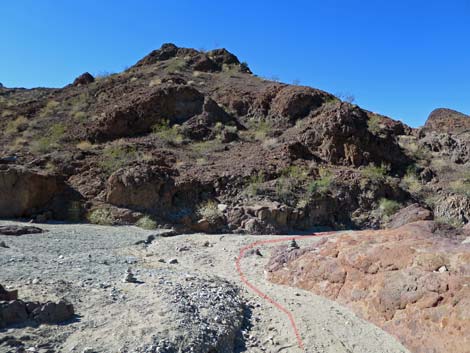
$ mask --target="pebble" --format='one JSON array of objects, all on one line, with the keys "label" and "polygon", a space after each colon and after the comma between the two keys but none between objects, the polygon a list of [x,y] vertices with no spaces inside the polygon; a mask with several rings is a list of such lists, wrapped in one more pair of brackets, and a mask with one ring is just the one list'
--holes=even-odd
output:
[{"label": "pebble", "polygon": [[173,258],[169,260],[168,263],[171,264],[178,264],[178,260],[175,258]]}]

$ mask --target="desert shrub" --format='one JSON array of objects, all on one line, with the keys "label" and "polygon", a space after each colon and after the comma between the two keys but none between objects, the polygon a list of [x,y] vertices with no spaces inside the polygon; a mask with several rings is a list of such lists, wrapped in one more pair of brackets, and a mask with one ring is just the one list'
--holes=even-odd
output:
[{"label": "desert shrub", "polygon": [[102,225],[111,225],[115,224],[116,221],[110,210],[106,208],[97,208],[88,213],[86,217],[89,222],[93,224]]},{"label": "desert shrub", "polygon": [[249,129],[246,134],[248,134],[255,139],[259,141],[264,141],[271,132],[273,127],[271,122],[267,121],[264,119],[257,120],[253,119],[248,124]]},{"label": "desert shrub", "polygon": [[382,126],[381,120],[380,117],[374,114],[369,118],[367,123],[368,125],[368,129],[371,133],[375,135],[379,135],[383,127]]},{"label": "desert shrub", "polygon": [[384,164],[381,164],[381,166],[376,166],[371,164],[371,165],[365,167],[361,170],[362,176],[373,181],[384,181],[389,172],[390,168],[390,167]]},{"label": "desert shrub", "polygon": [[19,116],[14,120],[9,122],[6,127],[5,132],[7,135],[13,135],[23,130],[25,130],[28,125],[28,120],[23,116]]},{"label": "desert shrub", "polygon": [[461,194],[465,195],[470,197],[470,172],[464,172],[460,177],[459,179],[452,182],[450,184],[451,189],[455,192]]},{"label": "desert shrub", "polygon": [[63,138],[65,134],[66,129],[64,124],[58,123],[51,126],[46,135],[33,142],[31,146],[31,151],[38,153],[45,153],[50,152],[54,148],[58,147],[59,144]]},{"label": "desert shrub", "polygon": [[295,198],[295,194],[296,184],[297,184],[294,179],[289,178],[285,177],[281,177],[276,180],[276,183],[275,191],[277,199],[285,203],[289,203]]},{"label": "desert shrub", "polygon": [[56,101],[52,100],[50,100],[43,109],[39,112],[40,117],[46,117],[54,114],[59,106],[60,106],[60,103]]},{"label": "desert shrub", "polygon": [[205,159],[205,155],[209,154],[223,147],[223,145],[220,140],[221,139],[215,138],[217,139],[210,140],[191,143],[189,146],[190,150],[191,150],[199,156],[201,156]]},{"label": "desert shrub", "polygon": [[101,80],[110,77],[115,74],[115,73],[107,71],[101,71],[95,75],[95,80]]},{"label": "desert shrub", "polygon": [[117,170],[138,159],[139,155],[135,147],[129,146],[113,145],[106,147],[103,151],[101,160],[98,165],[108,174],[111,174]]},{"label": "desert shrub", "polygon": [[383,198],[379,200],[379,210],[383,217],[389,217],[398,211],[401,207],[401,205],[396,201],[384,198]]},{"label": "desert shrub", "polygon": [[87,114],[85,112],[81,111],[78,111],[73,114],[74,119],[81,123],[86,122],[87,118]]},{"label": "desert shrub", "polygon": [[150,230],[155,230],[157,227],[158,226],[156,221],[154,220],[149,216],[143,216],[137,221],[135,225],[143,229]]},{"label": "desert shrub", "polygon": [[180,132],[180,126],[176,124],[172,126],[170,126],[169,120],[165,119],[160,122],[152,126],[152,130],[155,135],[160,139],[167,142],[179,144],[183,141],[183,137]]},{"label": "desert shrub", "polygon": [[80,142],[76,144],[76,148],[83,151],[87,151],[92,149],[93,148],[93,144],[91,142],[87,141],[80,141]]},{"label": "desert shrub", "polygon": [[281,175],[287,178],[292,179],[299,182],[303,182],[308,179],[309,173],[309,169],[305,167],[293,165],[286,168],[285,168],[281,171]]},{"label": "desert shrub", "polygon": [[198,206],[196,212],[198,216],[207,220],[208,222],[213,224],[217,222],[223,215],[221,211],[220,211],[216,202],[212,200],[208,200]]},{"label": "desert shrub", "polygon": [[260,194],[262,190],[263,190],[262,185],[265,181],[265,177],[264,172],[260,171],[256,174],[251,176],[248,183],[247,188],[246,186],[246,191],[249,195],[254,196]]},{"label": "desert shrub", "polygon": [[319,173],[319,178],[311,182],[308,186],[307,190],[310,195],[317,193],[324,194],[328,192],[331,188],[331,187],[333,180],[333,173],[329,170],[325,168],[320,168]]},{"label": "desert shrub", "polygon": [[446,224],[456,228],[459,228],[463,226],[464,224],[464,222],[462,220],[455,217],[445,216],[439,216],[434,219],[435,222],[442,224]]},{"label": "desert shrub", "polygon": [[401,183],[403,187],[412,193],[416,194],[422,191],[423,187],[423,185],[419,179],[416,172],[416,166],[413,165],[408,168],[406,173],[403,177]]},{"label": "desert shrub", "polygon": [[178,73],[185,69],[187,66],[187,61],[183,58],[174,58],[167,61],[167,65],[165,68],[165,72],[168,73]]}]

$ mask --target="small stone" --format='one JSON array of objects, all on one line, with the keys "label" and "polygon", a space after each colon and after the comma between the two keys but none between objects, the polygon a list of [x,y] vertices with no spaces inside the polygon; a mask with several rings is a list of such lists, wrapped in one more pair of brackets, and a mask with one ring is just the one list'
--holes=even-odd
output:
[{"label": "small stone", "polygon": [[123,282],[132,283],[136,283],[138,282],[135,276],[132,272],[130,268],[129,268],[124,278],[123,277]]},{"label": "small stone", "polygon": [[443,273],[448,271],[447,267],[444,265],[442,266],[438,269],[439,274],[440,273]]},{"label": "small stone", "polygon": [[0,243],[0,247],[3,248],[9,248],[9,245],[8,247],[4,241],[1,241]]},{"label": "small stone", "polygon": [[255,253],[257,256],[261,256],[262,257],[263,256],[259,248],[258,247],[255,251]]},{"label": "small stone", "polygon": [[175,258],[173,258],[169,260],[168,263],[171,264],[178,264],[178,260]]},{"label": "small stone", "polygon": [[289,248],[292,249],[299,249],[299,246],[295,239],[294,240],[293,238],[289,244]]},{"label": "small stone", "polygon": [[32,280],[32,284],[37,284],[41,281],[37,278],[35,278]]}]

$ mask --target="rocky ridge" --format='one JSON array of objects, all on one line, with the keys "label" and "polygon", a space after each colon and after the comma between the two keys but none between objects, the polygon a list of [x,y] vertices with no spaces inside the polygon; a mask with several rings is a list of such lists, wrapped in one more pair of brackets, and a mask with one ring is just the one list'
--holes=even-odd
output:
[{"label": "rocky ridge", "polygon": [[424,128],[414,129],[382,115],[370,112],[318,89],[266,80],[251,73],[247,65],[223,48],[205,52],[165,44],[122,73],[98,77],[86,73],[62,89],[36,89],[0,88],[0,126],[5,133],[0,136],[0,191],[5,197],[0,198],[0,217],[31,217],[41,221],[49,219],[81,221],[86,220],[103,224],[132,224],[149,219],[161,225],[172,225],[184,231],[282,233],[320,226],[334,228],[383,227],[394,210],[416,203],[429,210],[440,220],[457,225],[469,222],[467,171],[470,153],[467,118],[464,114],[442,109],[432,113]]}]

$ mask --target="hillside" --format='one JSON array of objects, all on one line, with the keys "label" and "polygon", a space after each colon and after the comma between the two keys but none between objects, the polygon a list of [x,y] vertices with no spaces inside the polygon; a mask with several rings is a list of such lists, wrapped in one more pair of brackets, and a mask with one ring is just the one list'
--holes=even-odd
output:
[{"label": "hillside", "polygon": [[123,72],[99,77],[84,74],[62,89],[39,88],[27,89],[0,87],[0,189],[0,217],[85,221],[101,224],[136,224],[147,228],[170,225],[182,231],[272,233],[306,230],[314,227],[345,228],[375,228],[387,226],[393,214],[401,208],[415,203],[432,212],[425,217],[456,225],[470,221],[470,141],[469,116],[443,109],[432,113],[424,128],[413,129],[398,121],[363,109],[318,89],[270,81],[253,75],[246,63],[240,63],[236,56],[221,48],[206,52],[165,44]]}]

